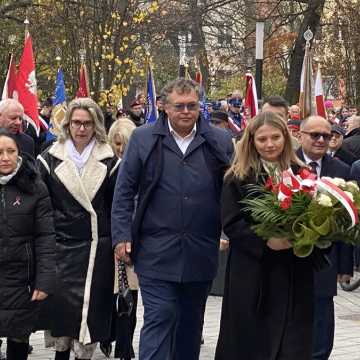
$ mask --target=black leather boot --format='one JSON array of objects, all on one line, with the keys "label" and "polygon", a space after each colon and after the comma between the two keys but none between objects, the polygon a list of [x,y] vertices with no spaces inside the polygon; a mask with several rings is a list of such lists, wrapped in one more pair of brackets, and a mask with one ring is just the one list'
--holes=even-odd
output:
[{"label": "black leather boot", "polygon": [[56,351],[55,358],[55,360],[69,360],[70,356],[70,349],[68,349],[68,350],[60,352],[61,351]]},{"label": "black leather boot", "polygon": [[9,360],[27,360],[28,358],[28,350],[29,344],[27,343],[18,342],[7,339],[7,344],[6,359]]}]

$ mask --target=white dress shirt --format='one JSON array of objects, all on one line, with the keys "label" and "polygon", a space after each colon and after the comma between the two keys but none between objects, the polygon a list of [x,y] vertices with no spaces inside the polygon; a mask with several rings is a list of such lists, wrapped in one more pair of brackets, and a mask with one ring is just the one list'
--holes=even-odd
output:
[{"label": "white dress shirt", "polygon": [[195,136],[196,132],[196,123],[195,123],[193,128],[189,134],[184,137],[180,136],[172,127],[170,121],[168,121],[168,125],[169,127],[170,133],[173,137],[178,146],[184,155],[188,147],[193,140]]},{"label": "white dress shirt", "polygon": [[303,152],[304,159],[306,164],[308,165],[313,162],[316,162],[318,165],[316,169],[317,173],[317,177],[320,178],[322,162],[322,158],[318,159],[320,160],[316,160],[316,161],[311,159]]}]

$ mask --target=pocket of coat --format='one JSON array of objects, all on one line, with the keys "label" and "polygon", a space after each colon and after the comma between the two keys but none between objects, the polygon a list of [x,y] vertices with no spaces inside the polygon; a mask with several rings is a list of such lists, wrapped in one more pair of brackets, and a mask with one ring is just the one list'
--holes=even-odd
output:
[{"label": "pocket of coat", "polygon": [[26,243],[25,248],[26,248],[27,260],[27,272],[28,284],[30,285],[32,281],[33,276],[33,261],[31,248],[29,243]]}]

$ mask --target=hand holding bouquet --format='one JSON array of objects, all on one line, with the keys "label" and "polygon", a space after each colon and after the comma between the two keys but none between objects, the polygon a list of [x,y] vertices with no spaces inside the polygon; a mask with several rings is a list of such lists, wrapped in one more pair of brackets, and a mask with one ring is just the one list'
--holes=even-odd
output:
[{"label": "hand holding bouquet", "polygon": [[358,213],[360,206],[360,190],[356,182],[347,182],[343,179],[326,177],[316,180],[316,176],[306,169],[302,169],[297,177],[290,169],[283,172],[280,178],[271,175],[264,186],[251,185],[249,196],[240,202],[245,205],[245,211],[250,213],[255,223],[252,227],[256,234],[266,240],[273,238],[287,238],[292,245],[294,254],[300,257],[305,257],[311,254],[315,246],[321,248],[329,247],[333,241],[341,240],[351,243],[355,243],[360,240],[360,229]]}]

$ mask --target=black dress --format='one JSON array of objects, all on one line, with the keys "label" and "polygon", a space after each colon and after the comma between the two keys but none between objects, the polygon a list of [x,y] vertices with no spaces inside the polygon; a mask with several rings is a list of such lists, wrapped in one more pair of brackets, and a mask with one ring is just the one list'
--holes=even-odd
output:
[{"label": "black dress", "polygon": [[230,241],[230,250],[226,273],[225,288],[222,309],[220,331],[215,358],[217,360],[311,360],[312,350],[313,304],[313,266],[310,258],[299,258],[293,255],[292,250],[274,251],[267,246],[265,241],[257,236],[250,228],[251,218],[245,214],[239,201],[246,196],[247,189],[246,185],[256,183],[255,177],[246,181],[241,181],[231,176],[225,180],[222,198],[222,212],[223,228]]}]

